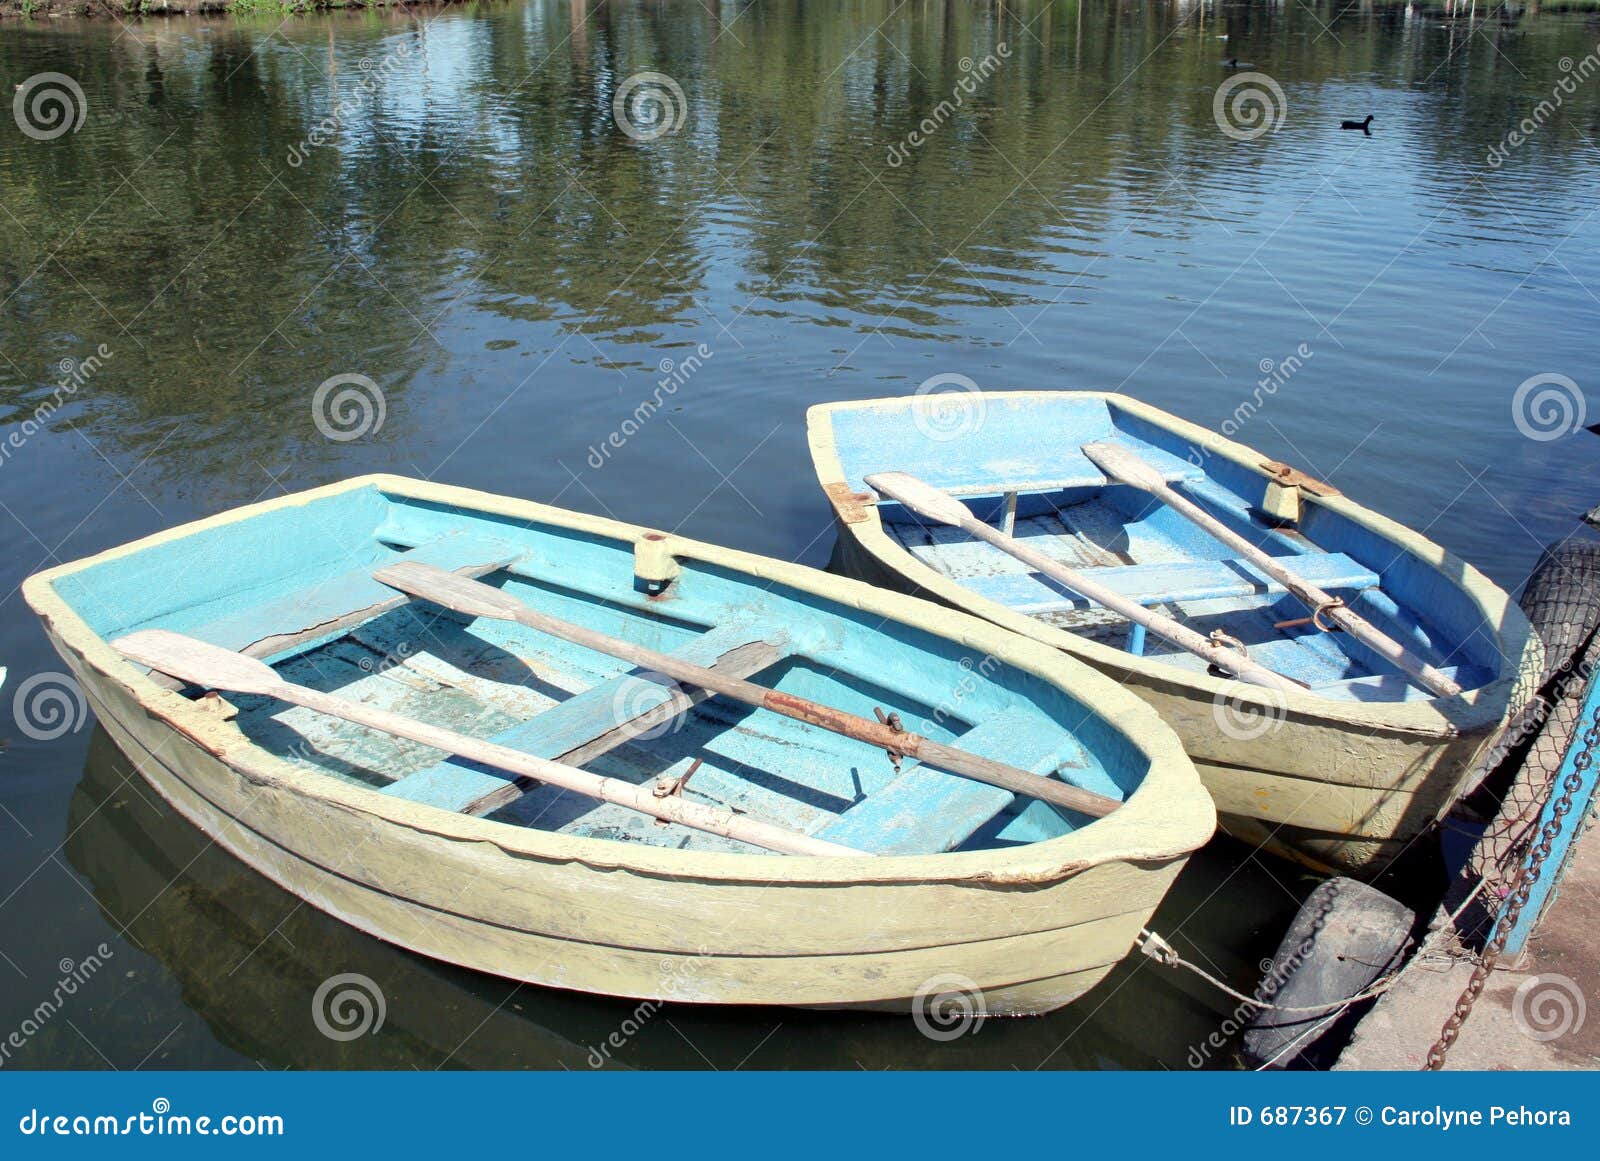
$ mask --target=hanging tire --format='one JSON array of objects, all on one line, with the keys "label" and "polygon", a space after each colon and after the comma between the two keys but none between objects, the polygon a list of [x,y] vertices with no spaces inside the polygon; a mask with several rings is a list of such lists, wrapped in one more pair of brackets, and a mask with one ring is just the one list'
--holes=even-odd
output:
[{"label": "hanging tire", "polygon": [[1324,881],[1309,896],[1285,935],[1255,993],[1258,1000],[1285,1007],[1313,1008],[1307,1012],[1258,1009],[1243,1034],[1244,1056],[1259,1067],[1283,1068],[1302,1057],[1322,1035],[1332,1029],[1343,1012],[1343,1005],[1398,964],[1416,922],[1413,911],[1369,885],[1341,877]]},{"label": "hanging tire", "polygon": [[1600,624],[1600,542],[1563,542],[1545,549],[1518,602],[1544,644],[1546,656],[1542,684],[1561,671],[1570,668]]},{"label": "hanging tire", "polygon": [[1545,655],[1538,690],[1528,699],[1522,709],[1481,754],[1473,774],[1464,784],[1466,795],[1475,794],[1482,786],[1500,798],[1528,757],[1530,744],[1551,716],[1556,702],[1581,694],[1595,660],[1594,638],[1600,626],[1600,542],[1570,541],[1546,547],[1518,602],[1543,644]]}]

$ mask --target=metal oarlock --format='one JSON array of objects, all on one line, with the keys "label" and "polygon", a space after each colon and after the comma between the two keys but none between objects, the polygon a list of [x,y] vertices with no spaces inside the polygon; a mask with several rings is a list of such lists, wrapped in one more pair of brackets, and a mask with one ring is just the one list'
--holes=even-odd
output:
[{"label": "metal oarlock", "polygon": [[[878,721],[887,727],[893,734],[902,734],[906,732],[898,712],[886,713],[880,706],[874,706],[874,713]],[[885,750],[896,773],[901,771],[901,754],[892,749]]]}]

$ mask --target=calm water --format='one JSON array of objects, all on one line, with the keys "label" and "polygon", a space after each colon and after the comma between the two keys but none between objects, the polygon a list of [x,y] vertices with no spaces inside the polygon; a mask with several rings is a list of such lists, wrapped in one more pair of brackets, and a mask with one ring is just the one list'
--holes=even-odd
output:
[{"label": "calm water", "polygon": [[[30,571],[252,499],[371,470],[392,470],[564,504],[821,566],[832,532],[804,452],[803,409],[812,402],[911,391],[934,375],[961,375],[984,387],[1116,387],[1248,441],[1441,540],[1511,588],[1600,495],[1600,440],[1528,436],[1575,426],[1575,402],[1594,374],[1600,301],[1600,73],[1600,24],[1580,14],[1481,21],[1333,4],[733,3],[507,3],[452,10],[242,22],[6,26],[0,68],[23,110],[0,124],[0,483],[0,662],[11,667],[0,716],[0,1035],[21,1025],[63,969],[108,944],[107,968],[4,1063],[11,1066],[583,1066],[633,1005],[519,988],[400,955],[298,905],[174,820],[90,723],[43,742],[13,724],[12,692],[58,665],[14,590]],[[1071,1010],[939,1044],[888,1018],[668,1010],[614,1056],[624,1066],[1187,1066],[1188,1048],[1216,1028],[1231,1006],[1154,967],[1131,965]],[[1309,884],[1223,846],[1193,863],[1155,924],[1244,987]],[[309,1011],[318,984],[341,971],[378,980],[389,1004],[383,1032],[344,1044],[317,1035]],[[1237,73],[1272,105],[1273,133],[1215,113],[1219,85]],[[75,133],[35,120],[38,73],[63,73]],[[313,406],[320,383],[363,375],[373,418]],[[698,364],[642,427],[623,423],[695,351]],[[1568,403],[1515,423],[1518,385],[1549,374],[1547,403]],[[1565,77],[1573,91],[1515,145],[1506,138]],[[612,102],[640,72],[663,73],[658,102]],[[1373,114],[1371,137],[1337,126]]]}]

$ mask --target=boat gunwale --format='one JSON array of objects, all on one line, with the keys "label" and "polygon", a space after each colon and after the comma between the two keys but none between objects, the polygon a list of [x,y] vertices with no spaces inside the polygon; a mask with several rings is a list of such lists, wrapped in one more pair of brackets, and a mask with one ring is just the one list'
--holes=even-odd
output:
[{"label": "boat gunwale", "polygon": [[[859,505],[860,518],[837,522],[841,535],[850,535],[889,573],[898,575],[937,599],[1099,667],[1119,669],[1149,684],[1191,690],[1214,700],[1225,698],[1235,705],[1385,733],[1451,738],[1494,728],[1522,708],[1514,696],[1517,683],[1526,679],[1530,698],[1536,683],[1527,676],[1542,672],[1543,646],[1519,605],[1483,572],[1427,537],[1341,494],[1307,493],[1302,502],[1323,507],[1376,534],[1430,568],[1465,595],[1482,616],[1504,661],[1501,674],[1488,684],[1453,697],[1391,702],[1334,699],[1310,691],[1280,692],[1171,665],[1157,656],[1139,656],[1023,614],[969,589],[917,558],[887,532],[874,502]],[[1252,448],[1129,395],[1114,391],[1028,389],[972,393],[977,401],[1021,402],[1066,397],[1097,399],[1171,433],[1266,480],[1273,477],[1261,465],[1271,458]],[[915,395],[815,404],[807,410],[807,438],[821,488],[849,481],[835,441],[834,414],[859,410],[908,408]],[[1444,706],[1460,707],[1446,714]]]},{"label": "boat gunwale", "polygon": [[141,709],[251,782],[280,787],[338,808],[360,811],[401,827],[459,841],[490,843],[511,856],[538,861],[566,861],[669,878],[731,883],[817,885],[941,882],[1003,885],[1052,883],[1098,864],[1119,861],[1160,863],[1183,858],[1210,839],[1216,812],[1175,732],[1138,696],[1072,658],[960,611],[804,566],[669,535],[672,554],[779,584],[974,648],[1067,692],[1123,736],[1150,763],[1142,781],[1119,810],[1067,834],[1014,847],[911,855],[817,857],[680,850],[541,830],[468,816],[389,795],[277,757],[175,690],[164,688],[113,649],[55,589],[57,581],[119,558],[264,514],[367,488],[398,497],[634,543],[653,529],[521,499],[377,472],[240,507],[183,524],[31,575],[21,590],[52,636],[98,679],[124,689]]}]

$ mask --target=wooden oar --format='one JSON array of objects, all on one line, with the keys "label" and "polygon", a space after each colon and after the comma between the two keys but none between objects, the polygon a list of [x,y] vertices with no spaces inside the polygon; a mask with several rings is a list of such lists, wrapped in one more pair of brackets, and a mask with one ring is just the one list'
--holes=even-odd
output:
[{"label": "wooden oar", "polygon": [[197,686],[267,696],[429,746],[491,767],[535,779],[665,820],[787,854],[843,856],[869,853],[822,840],[733,811],[672,797],[656,797],[650,788],[602,776],[288,682],[263,662],[169,630],[142,630],[111,642],[123,655],[154,670]]},{"label": "wooden oar", "polygon": [[1160,472],[1143,460],[1133,449],[1112,443],[1097,442],[1083,445],[1082,453],[1112,479],[1140,489],[1160,499],[1197,526],[1211,534],[1283,586],[1314,612],[1319,623],[1323,616],[1368,646],[1436,696],[1453,697],[1463,692],[1458,683],[1424,661],[1320,587],[1298,576],[1276,559],[1171,487]]},{"label": "wooden oar", "polygon": [[684,661],[676,657],[540,613],[517,598],[486,584],[422,563],[402,562],[375,570],[372,575],[381,582],[464,615],[512,621],[599,652],[621,658],[679,681],[919,760],[934,767],[1098,818],[1120,807],[1119,801],[893,727]]},{"label": "wooden oar", "polygon": [[982,539],[1078,593],[1244,681],[1284,692],[1299,692],[1306,687],[1255,662],[1245,654],[1212,641],[1172,619],[1144,607],[977,519],[962,501],[906,472],[884,472],[865,477],[865,482],[875,490],[894,499],[928,519],[959,527],[973,536]]}]

